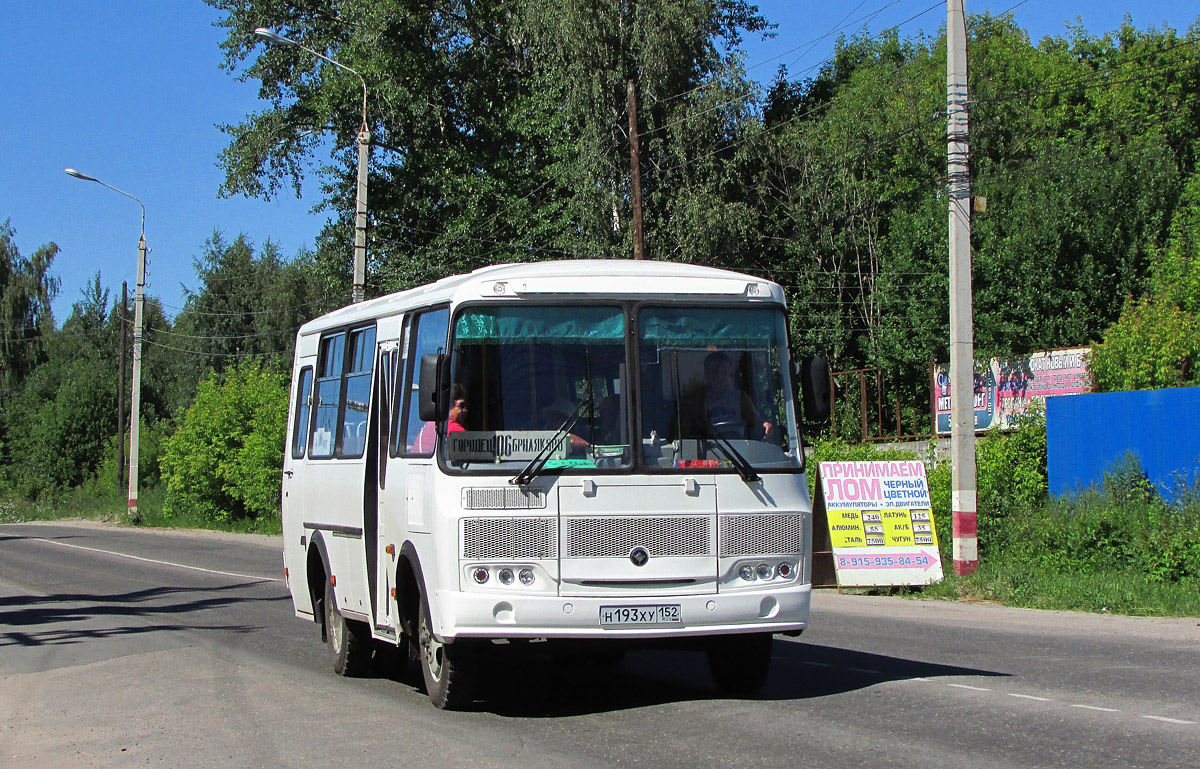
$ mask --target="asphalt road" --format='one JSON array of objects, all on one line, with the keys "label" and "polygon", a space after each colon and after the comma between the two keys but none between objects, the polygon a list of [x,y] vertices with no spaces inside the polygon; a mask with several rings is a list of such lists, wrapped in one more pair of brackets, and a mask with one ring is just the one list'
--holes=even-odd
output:
[{"label": "asphalt road", "polygon": [[1200,767],[1200,620],[1130,618],[818,593],[809,630],[799,639],[776,638],[772,680],[755,699],[726,699],[716,693],[701,653],[633,652],[617,667],[527,659],[489,670],[483,698],[474,712],[437,712],[421,692],[417,668],[346,680],[333,675],[315,624],[295,618],[281,575],[280,543],[274,538],[125,529],[88,523],[0,525],[0,767],[307,767],[311,766],[520,767],[1089,767]]}]

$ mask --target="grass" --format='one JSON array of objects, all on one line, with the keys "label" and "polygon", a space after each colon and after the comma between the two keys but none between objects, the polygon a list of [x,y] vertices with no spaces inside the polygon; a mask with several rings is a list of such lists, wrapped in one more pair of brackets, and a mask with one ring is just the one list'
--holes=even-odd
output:
[{"label": "grass", "polygon": [[1001,561],[990,563],[984,560],[974,574],[964,577],[950,574],[940,583],[923,588],[919,594],[924,597],[958,600],[990,601],[1009,606],[1056,610],[1072,610],[1140,616],[1200,617],[1200,583],[1190,581],[1170,582],[1157,581],[1133,570],[1063,571],[1034,564]]},{"label": "grass", "polygon": [[0,523],[79,519],[104,521],[134,526],[212,530],[239,533],[282,534],[281,519],[217,521],[199,516],[168,516],[163,512],[165,491],[161,485],[140,489],[137,521],[132,520],[126,515],[127,507],[126,495],[113,489],[99,489],[94,486],[77,488],[34,502],[12,497],[0,499]]}]

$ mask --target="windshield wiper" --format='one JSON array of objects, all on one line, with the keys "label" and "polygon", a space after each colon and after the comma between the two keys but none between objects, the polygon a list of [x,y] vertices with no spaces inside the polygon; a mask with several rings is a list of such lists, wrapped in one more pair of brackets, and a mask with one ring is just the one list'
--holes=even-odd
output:
[{"label": "windshield wiper", "polygon": [[591,398],[581,401],[547,444],[526,466],[521,472],[509,480],[509,484],[527,485],[534,479],[548,461],[552,453],[556,450],[560,443],[568,434],[580,417],[584,406],[591,405]]},{"label": "windshield wiper", "polygon": [[749,483],[759,481],[760,477],[746,458],[726,439],[715,432],[711,425],[705,423],[704,426],[707,436],[726,457],[744,482]]}]

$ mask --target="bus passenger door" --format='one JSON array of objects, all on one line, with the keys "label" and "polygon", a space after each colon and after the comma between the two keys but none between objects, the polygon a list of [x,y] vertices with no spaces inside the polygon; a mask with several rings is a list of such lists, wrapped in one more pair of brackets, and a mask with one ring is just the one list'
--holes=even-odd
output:
[{"label": "bus passenger door", "polygon": [[385,512],[389,507],[388,486],[396,486],[394,477],[389,479],[388,468],[396,393],[395,385],[400,345],[396,340],[380,342],[376,358],[375,385],[371,423],[368,432],[371,444],[368,450],[364,495],[364,545],[366,552],[373,619],[376,631],[393,637],[395,632],[391,595],[395,577],[396,533],[393,521]]}]

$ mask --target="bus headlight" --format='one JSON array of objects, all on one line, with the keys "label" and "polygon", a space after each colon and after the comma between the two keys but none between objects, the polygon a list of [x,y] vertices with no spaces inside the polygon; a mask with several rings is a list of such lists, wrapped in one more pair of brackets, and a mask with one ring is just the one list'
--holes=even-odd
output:
[{"label": "bus headlight", "polygon": [[742,579],[748,581],[752,581],[754,578],[754,571],[750,565],[742,565],[739,571],[739,574]]},{"label": "bus headlight", "polygon": [[528,568],[523,568],[519,573],[519,579],[522,584],[527,586],[533,584],[535,578],[533,570]]},{"label": "bus headlight", "polygon": [[504,568],[498,572],[498,578],[500,582],[505,585],[511,585],[514,580],[514,575],[512,569]]},{"label": "bus headlight", "polygon": [[489,578],[489,573],[487,569],[482,567],[477,567],[472,572],[472,576],[475,582],[481,585],[486,583]]}]

